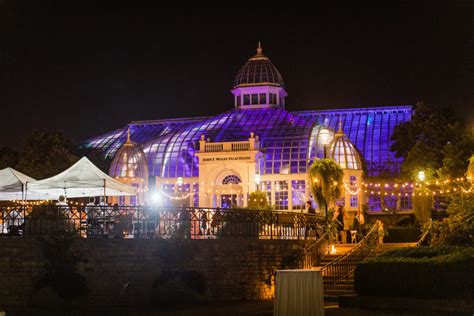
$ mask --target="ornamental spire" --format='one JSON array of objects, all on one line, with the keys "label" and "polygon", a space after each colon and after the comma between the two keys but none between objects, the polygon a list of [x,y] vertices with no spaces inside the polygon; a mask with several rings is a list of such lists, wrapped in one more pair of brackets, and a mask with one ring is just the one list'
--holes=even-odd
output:
[{"label": "ornamental spire", "polygon": [[267,59],[268,59],[263,53],[263,51],[262,46],[260,41],[259,41],[257,46],[257,50],[256,55],[253,56],[250,60]]},{"label": "ornamental spire", "polygon": [[127,143],[130,143],[131,142],[130,137],[130,127],[128,127],[127,130]]},{"label": "ornamental spire", "polygon": [[336,135],[339,136],[339,135],[344,136],[345,134],[343,130],[342,123],[342,118],[340,118],[339,121],[339,128]]},{"label": "ornamental spire", "polygon": [[258,40],[257,54],[262,54],[263,52],[263,50],[261,46],[261,42],[259,41]]}]

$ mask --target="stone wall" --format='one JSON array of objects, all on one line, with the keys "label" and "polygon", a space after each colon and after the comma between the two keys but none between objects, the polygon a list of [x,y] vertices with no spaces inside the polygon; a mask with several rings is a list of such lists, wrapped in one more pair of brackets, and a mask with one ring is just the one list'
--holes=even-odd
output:
[{"label": "stone wall", "polygon": [[[86,278],[89,291],[87,295],[76,301],[80,304],[100,305],[137,304],[149,304],[153,283],[164,270],[176,270],[183,269],[200,273],[205,277],[207,284],[205,295],[206,299],[216,301],[251,299],[265,299],[273,297],[272,276],[275,270],[282,268],[285,262],[291,262],[297,252],[304,248],[305,241],[240,239],[194,240],[183,242],[160,240],[123,240],[101,239],[78,239],[71,245],[71,252],[82,260],[77,265],[79,272]],[[27,238],[0,238],[0,306],[29,305],[43,303],[51,298],[51,293],[45,296],[44,290],[38,290],[35,285],[42,274],[46,260],[44,250],[45,245],[41,241]]]}]

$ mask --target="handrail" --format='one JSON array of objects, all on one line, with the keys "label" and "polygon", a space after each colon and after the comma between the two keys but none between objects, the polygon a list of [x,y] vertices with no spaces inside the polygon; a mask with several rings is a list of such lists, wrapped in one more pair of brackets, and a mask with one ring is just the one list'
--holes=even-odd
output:
[{"label": "handrail", "polygon": [[14,209],[6,208],[0,208],[0,236],[7,236],[46,235],[63,231],[74,233],[78,237],[94,237],[103,236],[121,238],[203,238],[208,239],[228,237],[248,237],[262,239],[293,239],[300,240],[307,239],[310,229],[322,224],[325,220],[323,216],[298,212],[236,209],[203,208],[181,207],[182,208],[149,206],[145,207],[128,206],[70,205],[66,206],[44,205],[31,208],[26,211],[18,212]]},{"label": "handrail", "polygon": [[[324,254],[324,250],[326,249],[326,243],[328,239],[329,233],[329,231],[326,231],[322,236],[313,243],[306,248],[305,251],[305,255],[303,264],[303,268],[308,269],[312,268],[314,265],[315,261],[319,264],[321,258]],[[323,251],[318,251],[322,248]]]},{"label": "handrail", "polygon": [[415,247],[420,247],[424,243],[428,236],[430,231],[428,230],[425,232],[424,232],[416,244]]},{"label": "handrail", "polygon": [[327,267],[331,265],[335,264],[351,254],[352,253],[354,252],[359,248],[364,245],[364,244],[368,238],[378,226],[378,220],[372,227],[371,229],[360,242],[355,245],[352,249],[342,256],[339,257],[330,262],[321,268],[321,270],[323,270]]},{"label": "handrail", "polygon": [[373,252],[370,248],[370,241],[377,241],[378,236],[378,232],[380,225],[380,221],[377,221],[363,239],[357,244],[347,253],[339,257],[322,267],[321,271],[323,275],[323,282],[325,291],[335,285],[348,276],[354,271],[358,263],[362,262],[362,261]]}]

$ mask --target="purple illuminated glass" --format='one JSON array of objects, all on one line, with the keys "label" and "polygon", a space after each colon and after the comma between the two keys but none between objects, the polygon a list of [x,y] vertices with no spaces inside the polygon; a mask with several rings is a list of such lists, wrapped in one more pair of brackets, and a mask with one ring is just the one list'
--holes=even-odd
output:
[{"label": "purple illuminated glass", "polygon": [[[195,154],[200,136],[203,134],[214,142],[247,140],[251,131],[259,136],[262,146],[265,150],[265,158],[262,164],[262,174],[279,173],[288,169],[288,173],[305,173],[308,159],[323,156],[323,149],[317,137],[322,126],[333,130],[337,130],[339,120],[342,119],[343,129],[347,136],[364,157],[370,175],[375,175],[381,167],[385,168],[389,165],[397,171],[401,162],[390,150],[391,136],[396,125],[411,120],[412,106],[386,107],[292,112],[280,108],[236,109],[210,117],[176,119],[135,122],[129,124],[133,141],[140,144],[148,160],[150,175],[165,177],[198,177],[198,160]],[[113,156],[126,140],[126,127],[92,139],[85,143],[85,147],[102,149],[105,155]]]}]

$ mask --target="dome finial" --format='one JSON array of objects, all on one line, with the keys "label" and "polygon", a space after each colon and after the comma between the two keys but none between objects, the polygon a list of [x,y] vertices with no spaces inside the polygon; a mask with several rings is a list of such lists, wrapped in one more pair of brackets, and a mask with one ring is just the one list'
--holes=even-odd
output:
[{"label": "dome finial", "polygon": [[130,143],[131,142],[130,137],[130,127],[128,127],[127,130],[127,143]]},{"label": "dome finial", "polygon": [[337,132],[337,135],[345,135],[344,130],[343,132],[342,122],[342,118],[340,118],[339,121],[339,128]]},{"label": "dome finial", "polygon": [[260,41],[258,41],[257,50],[256,56],[255,54],[250,60],[261,59],[267,59],[267,58],[263,53],[263,51],[262,46]]}]

